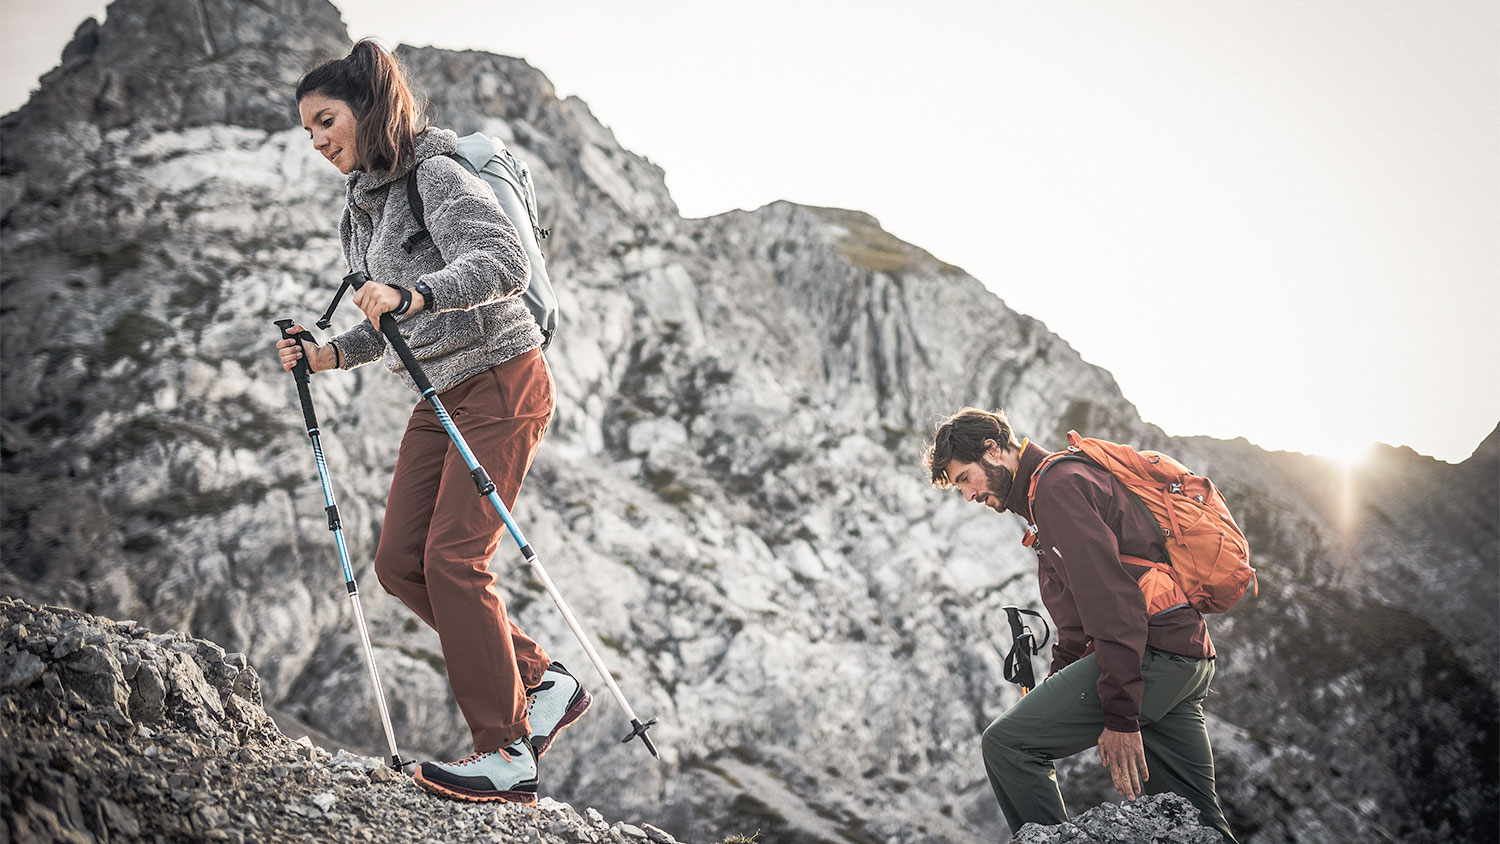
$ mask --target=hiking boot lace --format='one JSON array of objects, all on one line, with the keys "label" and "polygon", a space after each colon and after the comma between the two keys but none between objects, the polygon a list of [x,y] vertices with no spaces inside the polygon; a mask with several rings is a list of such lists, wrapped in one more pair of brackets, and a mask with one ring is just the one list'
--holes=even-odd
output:
[{"label": "hiking boot lace", "polygon": [[[460,760],[446,764],[457,766],[464,766],[475,763],[483,757],[490,755],[491,752],[480,752],[476,752]],[[500,754],[502,758],[508,761],[516,757],[517,754],[511,752],[506,748],[500,748],[492,752]]]}]

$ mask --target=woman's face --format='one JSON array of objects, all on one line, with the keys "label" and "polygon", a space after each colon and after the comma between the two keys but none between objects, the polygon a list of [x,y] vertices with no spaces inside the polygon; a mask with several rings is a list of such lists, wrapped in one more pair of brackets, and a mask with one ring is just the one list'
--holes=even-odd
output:
[{"label": "woman's face", "polygon": [[318,92],[313,92],[304,96],[299,103],[299,112],[305,129],[309,132],[316,150],[331,162],[344,175],[361,168],[356,143],[357,122],[350,106],[344,101],[330,97]]}]

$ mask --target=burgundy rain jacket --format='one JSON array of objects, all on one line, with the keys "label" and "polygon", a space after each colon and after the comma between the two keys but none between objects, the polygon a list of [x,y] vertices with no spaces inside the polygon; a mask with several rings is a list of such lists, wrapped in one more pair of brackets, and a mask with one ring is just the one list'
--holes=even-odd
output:
[{"label": "burgundy rain jacket", "polygon": [[1137,732],[1144,683],[1141,667],[1146,647],[1193,658],[1213,658],[1215,654],[1202,614],[1188,605],[1147,618],[1145,600],[1135,580],[1148,569],[1121,562],[1121,554],[1164,563],[1167,558],[1156,522],[1134,496],[1106,470],[1088,461],[1068,459],[1052,462],[1037,483],[1034,505],[1027,502],[1033,474],[1049,452],[1028,443],[1020,455],[1019,471],[1003,506],[1040,529],[1033,548],[1037,553],[1041,597],[1058,630],[1050,672],[1056,672],[1092,651],[1096,654],[1099,670],[1098,690],[1107,729],[1123,732]]}]

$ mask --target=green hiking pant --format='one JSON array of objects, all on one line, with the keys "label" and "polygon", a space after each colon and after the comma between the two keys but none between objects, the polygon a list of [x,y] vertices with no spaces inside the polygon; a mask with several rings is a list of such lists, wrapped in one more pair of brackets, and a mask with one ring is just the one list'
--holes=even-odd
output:
[{"label": "green hiking pant", "polygon": [[[990,782],[1013,834],[1026,822],[1055,825],[1068,819],[1056,778],[1053,760],[1073,755],[1095,746],[1104,727],[1102,706],[1096,689],[1099,673],[1095,656],[1090,654],[1051,676],[997,719],[983,733],[982,752]],[[1216,799],[1214,766],[1202,705],[1214,674],[1214,660],[1183,657],[1148,648],[1142,663],[1145,684],[1139,720],[1149,777],[1144,786],[1147,794],[1171,792],[1184,797],[1200,810],[1204,824],[1218,830],[1229,844],[1236,844]]]}]

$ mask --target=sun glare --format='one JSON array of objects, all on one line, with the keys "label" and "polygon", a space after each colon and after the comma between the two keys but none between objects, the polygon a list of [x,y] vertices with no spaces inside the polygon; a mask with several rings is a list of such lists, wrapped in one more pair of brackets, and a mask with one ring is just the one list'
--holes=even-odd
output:
[{"label": "sun glare", "polygon": [[1374,442],[1364,442],[1353,441],[1344,443],[1333,444],[1316,450],[1317,454],[1331,461],[1346,471],[1359,468],[1368,458]]},{"label": "sun glare", "polygon": [[1333,463],[1337,470],[1335,474],[1338,482],[1338,523],[1341,534],[1347,538],[1352,536],[1358,528],[1362,496],[1358,478],[1359,470],[1368,458],[1373,447],[1373,442],[1349,441],[1331,449],[1321,449],[1321,456]]}]

